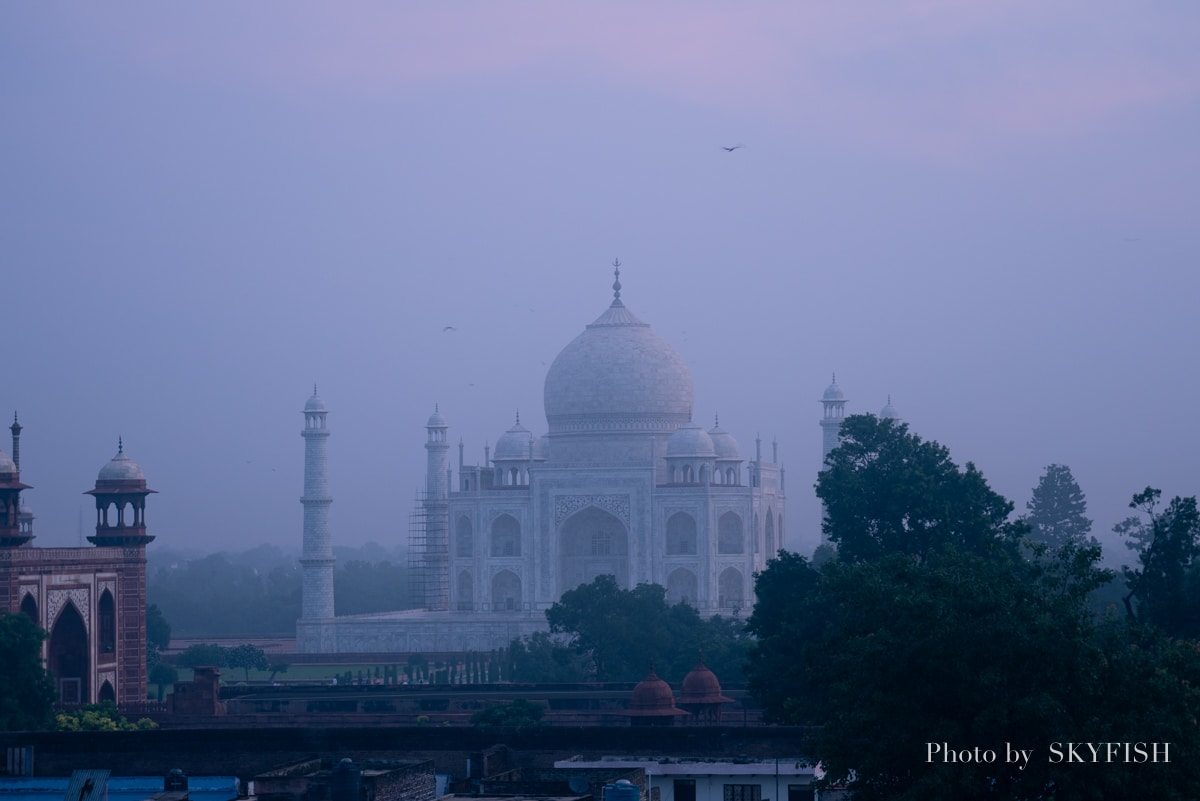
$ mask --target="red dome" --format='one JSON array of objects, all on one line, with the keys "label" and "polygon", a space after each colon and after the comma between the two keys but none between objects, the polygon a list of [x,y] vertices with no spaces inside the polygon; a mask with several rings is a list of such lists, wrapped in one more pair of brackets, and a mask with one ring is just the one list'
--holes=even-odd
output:
[{"label": "red dome", "polygon": [[703,662],[701,657],[697,664],[685,677],[682,683],[681,694],[679,700],[680,704],[718,704],[732,701],[722,695],[721,686],[717,677]]},{"label": "red dome", "polygon": [[630,699],[630,704],[627,714],[634,716],[673,716],[687,714],[676,708],[673,693],[669,685],[658,677],[652,666],[646,677],[635,686]]}]

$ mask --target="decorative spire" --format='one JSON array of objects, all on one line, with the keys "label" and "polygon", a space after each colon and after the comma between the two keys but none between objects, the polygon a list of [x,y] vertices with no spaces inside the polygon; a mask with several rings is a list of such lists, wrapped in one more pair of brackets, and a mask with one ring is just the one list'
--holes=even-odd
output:
[{"label": "decorative spire", "polygon": [[619,279],[619,271],[620,263],[619,259],[615,259],[612,263],[614,267],[614,275],[615,279],[612,286],[614,291],[614,300],[613,305],[623,305],[620,299],[620,295],[621,285]]},{"label": "decorative spire", "polygon": [[714,429],[719,429],[719,413],[715,413],[714,416]]},{"label": "decorative spire", "polygon": [[317,397],[318,394],[317,389],[317,384],[318,383],[314,382],[314,388],[313,397]]},{"label": "decorative spire", "polygon": [[520,424],[520,420],[519,409],[516,410],[516,414],[515,421],[517,426],[521,425]]},{"label": "decorative spire", "polygon": [[119,438],[119,444],[118,455],[123,454],[123,439],[120,435]]},{"label": "decorative spire", "polygon": [[832,375],[831,383],[836,386],[836,372],[833,372]]}]

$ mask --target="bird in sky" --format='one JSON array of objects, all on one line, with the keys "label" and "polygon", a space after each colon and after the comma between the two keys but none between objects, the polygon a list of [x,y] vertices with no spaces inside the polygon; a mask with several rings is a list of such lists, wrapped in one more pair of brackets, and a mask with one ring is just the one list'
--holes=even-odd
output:
[{"label": "bird in sky", "polygon": [[453,325],[447,325],[442,328],[443,333],[448,332],[452,332],[458,330]]},{"label": "bird in sky", "polygon": [[720,146],[722,150],[728,152],[732,152],[745,146],[741,144],[738,144],[733,146]]}]

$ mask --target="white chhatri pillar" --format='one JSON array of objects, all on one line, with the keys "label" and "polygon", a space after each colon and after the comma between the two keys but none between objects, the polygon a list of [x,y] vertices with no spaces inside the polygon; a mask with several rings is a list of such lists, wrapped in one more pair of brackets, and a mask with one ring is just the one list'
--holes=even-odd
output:
[{"label": "white chhatri pillar", "polygon": [[302,435],[305,441],[304,495],[301,499],[304,508],[302,565],[303,573],[301,621],[307,621],[334,618],[334,600],[333,577],[334,563],[329,522],[329,512],[332,501],[328,491],[327,460],[327,446],[330,433],[326,426],[327,409],[318,396],[315,384],[314,391],[304,406],[305,425]]}]

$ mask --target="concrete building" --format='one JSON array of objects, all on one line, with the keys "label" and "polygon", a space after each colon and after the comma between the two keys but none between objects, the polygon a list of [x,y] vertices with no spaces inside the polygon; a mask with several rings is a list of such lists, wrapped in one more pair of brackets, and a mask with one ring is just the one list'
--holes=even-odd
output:
[{"label": "concrete building", "polygon": [[[749,460],[718,420],[707,430],[694,420],[694,389],[690,369],[673,347],[623,304],[617,263],[610,306],[561,351],[548,370],[543,387],[547,432],[538,436],[516,419],[480,464],[466,465],[460,444],[456,473],[449,462],[449,421],[437,408],[426,424],[427,483],[418,509],[412,544],[419,555],[423,610],[333,618],[332,590],[308,575],[326,565],[321,535],[310,529],[308,511],[325,500],[322,489],[309,499],[309,477],[323,472],[323,446],[314,446],[306,422],[305,613],[297,625],[297,648],[303,652],[489,650],[546,627],[543,612],[568,590],[608,573],[624,588],[651,582],[665,586],[669,603],[685,601],[705,614],[744,612],[753,604],[753,576],[784,543],[785,485],[776,445],[766,459],[759,439]],[[319,430],[325,435],[322,405]]]},{"label": "concrete building", "polygon": [[94,487],[86,492],[96,500],[96,534],[87,538],[95,547],[61,548],[34,548],[33,511],[21,503],[20,492],[32,488],[20,482],[20,424],[13,419],[13,459],[0,450],[0,611],[26,614],[50,635],[43,645],[43,658],[56,683],[62,704],[71,705],[109,700],[121,705],[145,702],[147,680],[145,616],[146,594],[146,546],[155,538],[146,532],[145,500],[154,490],[148,488],[141,468],[124,451],[120,441],[117,454],[100,471]]}]

